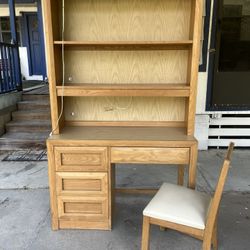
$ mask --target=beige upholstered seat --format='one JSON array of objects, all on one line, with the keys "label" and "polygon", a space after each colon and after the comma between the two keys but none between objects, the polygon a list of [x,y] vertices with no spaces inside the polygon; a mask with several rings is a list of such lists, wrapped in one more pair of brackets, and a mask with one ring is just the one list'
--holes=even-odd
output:
[{"label": "beige upholstered seat", "polygon": [[205,227],[207,215],[211,199],[209,195],[202,193],[196,191],[188,188],[167,183],[164,183],[161,187],[157,193],[144,210],[143,215],[149,217],[167,221],[196,228],[200,229],[204,229]]},{"label": "beige upholstered seat", "polygon": [[222,194],[229,168],[234,144],[230,143],[221,171],[219,179],[214,194],[212,198],[208,195],[185,187],[172,184],[164,183],[156,194],[144,210],[143,213],[143,220],[142,241],[141,250],[149,250],[149,245],[150,225],[157,225],[163,228],[173,229],[199,239],[203,241],[203,250],[210,250],[212,244],[214,249],[214,250],[218,250],[217,233],[217,218],[218,210]]}]

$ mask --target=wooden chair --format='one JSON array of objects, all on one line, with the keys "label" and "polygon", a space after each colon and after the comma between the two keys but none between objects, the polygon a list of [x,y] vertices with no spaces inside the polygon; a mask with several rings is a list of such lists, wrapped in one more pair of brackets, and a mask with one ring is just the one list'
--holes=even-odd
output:
[{"label": "wooden chair", "polygon": [[182,232],[199,239],[203,241],[203,250],[211,249],[211,243],[214,249],[218,249],[217,236],[217,216],[219,205],[228,171],[230,163],[231,155],[233,150],[234,144],[230,143],[223,165],[217,185],[213,198],[208,195],[185,187],[172,184],[164,183],[156,194],[144,210],[143,215],[142,244],[141,250],[149,250],[149,241],[150,225],[152,224]]}]

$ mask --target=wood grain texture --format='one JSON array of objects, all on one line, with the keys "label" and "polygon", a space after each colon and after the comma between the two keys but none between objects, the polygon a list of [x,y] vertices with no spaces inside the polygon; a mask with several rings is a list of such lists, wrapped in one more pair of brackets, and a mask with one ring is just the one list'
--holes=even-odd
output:
[{"label": "wood grain texture", "polygon": [[57,172],[56,175],[56,183],[57,195],[84,195],[97,196],[107,195],[108,193],[108,174],[106,173],[102,173],[80,172]]},{"label": "wood grain texture", "polygon": [[58,218],[57,196],[56,191],[56,185],[55,166],[55,161],[53,149],[53,145],[48,141],[47,140],[47,144],[48,164],[48,172],[49,182],[50,200],[50,204],[51,222],[51,226],[53,230],[57,230],[59,229]]},{"label": "wood grain texture", "polygon": [[188,51],[184,50],[152,51],[83,51],[67,50],[65,53],[65,78],[67,83],[70,83],[69,78],[71,78],[74,83],[89,83],[108,84],[113,83],[138,84],[142,83],[185,84],[188,82],[187,77]]},{"label": "wood grain texture", "polygon": [[104,219],[106,220],[94,221],[87,221],[75,219],[76,218],[66,219],[65,218],[59,220],[59,228],[62,229],[85,229],[104,230],[111,230],[111,226],[110,228],[109,223],[110,220]]},{"label": "wood grain texture", "polygon": [[190,89],[189,86],[182,84],[68,84],[65,86],[57,86],[57,96],[116,96],[162,96],[183,97],[188,97],[190,93]]},{"label": "wood grain texture", "polygon": [[195,189],[196,183],[197,164],[198,152],[198,143],[197,143],[193,145],[192,146],[190,149],[190,159],[188,173],[189,171],[188,178],[188,187],[194,189]]},{"label": "wood grain texture", "polygon": [[116,163],[133,163],[138,164],[136,163],[158,164],[188,164],[189,162],[189,149],[187,148],[143,148],[137,147],[139,148],[131,147],[112,147],[111,150],[111,162]]},{"label": "wood grain texture", "polygon": [[91,221],[102,221],[100,220],[108,219],[109,215],[108,210],[108,198],[106,197],[92,197],[88,196],[84,197],[80,196],[58,196],[58,207],[59,219],[68,218]]},{"label": "wood grain texture", "polygon": [[190,11],[191,7],[190,1],[182,0],[126,0],[128,1],[120,0],[117,1],[113,0],[97,0],[93,1],[89,0],[72,0],[70,1],[65,1],[65,7],[66,11],[65,20],[65,40],[86,40],[95,41],[110,40],[114,41],[125,40],[148,40],[152,41],[159,40],[189,40]]},{"label": "wood grain texture", "polygon": [[107,148],[105,147],[55,147],[54,152],[55,150],[55,158],[56,170],[59,171],[106,171],[107,169]]},{"label": "wood grain texture", "polygon": [[190,63],[189,71],[191,72],[189,81],[191,90],[189,100],[188,108],[186,112],[188,114],[187,121],[187,134],[192,135],[194,134],[195,123],[196,103],[197,88],[198,76],[198,71],[200,58],[201,36],[202,26],[203,6],[203,0],[193,0],[193,14],[194,12],[193,19],[193,47],[192,51],[190,55]]},{"label": "wood grain texture", "polygon": [[53,43],[53,32],[57,32],[54,30],[58,30],[57,22],[53,20],[57,20],[56,16],[54,16],[55,10],[57,8],[56,1],[51,0],[45,1],[47,0],[43,0],[42,3],[43,15],[43,19],[45,20],[44,24],[45,42],[45,46],[47,67],[48,77],[50,82],[49,87],[50,96],[51,112],[51,116],[52,130],[54,134],[59,134],[58,118],[59,116],[59,108],[58,99],[56,93],[56,83],[61,80],[61,78],[57,78],[58,74],[58,66],[55,66],[61,63],[59,60],[59,62],[55,60],[55,53]]},{"label": "wood grain texture", "polygon": [[47,140],[53,142],[57,146],[65,148],[66,151],[68,147],[84,147],[96,145],[97,146],[101,145],[105,147],[110,146],[136,146],[134,145],[143,146],[148,146],[153,145],[157,147],[163,146],[166,147],[189,147],[197,143],[196,139],[192,136],[187,136],[185,132],[185,128],[169,127],[125,127],[117,126],[119,127],[93,126],[88,127],[65,127],[60,135],[53,135]]},{"label": "wood grain texture", "polygon": [[192,40],[181,40],[179,41],[96,41],[98,42],[90,41],[55,41],[54,44],[58,46],[55,47],[62,49],[62,45],[64,45],[64,49],[69,50],[125,50],[190,50],[192,47]]},{"label": "wood grain texture", "polygon": [[185,117],[185,98],[159,97],[89,97],[67,97],[65,100],[65,121],[70,121],[136,121],[184,121]]},{"label": "wood grain texture", "polygon": [[117,122],[112,121],[106,122],[108,121],[67,121],[65,124],[66,127],[76,127],[74,126],[89,127],[91,126],[96,127],[143,127],[162,127],[181,128],[186,128],[186,123],[182,121],[178,122],[168,121],[139,121],[131,123],[130,121],[115,121]]}]

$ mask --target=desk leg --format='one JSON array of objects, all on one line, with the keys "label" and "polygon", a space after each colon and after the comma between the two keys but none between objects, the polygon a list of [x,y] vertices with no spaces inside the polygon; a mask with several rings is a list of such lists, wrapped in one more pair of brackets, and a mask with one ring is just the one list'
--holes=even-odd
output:
[{"label": "desk leg", "polygon": [[196,183],[196,176],[197,166],[197,162],[198,146],[196,142],[190,149],[190,160],[189,165],[188,182],[188,187],[194,189],[195,189]]},{"label": "desk leg", "polygon": [[115,171],[115,166],[116,168],[115,164],[111,163],[110,168],[110,188],[109,192],[110,206],[110,228],[112,228],[113,220],[115,212],[115,185],[116,187],[115,180],[116,176]]},{"label": "desk leg", "polygon": [[47,146],[48,164],[48,169],[49,181],[50,199],[51,218],[51,225],[53,230],[57,230],[59,229],[58,214],[57,200],[56,187],[55,170],[54,161],[53,146],[48,143],[47,142]]},{"label": "desk leg", "polygon": [[178,185],[179,185],[183,186],[184,184],[184,175],[185,165],[178,165]]}]

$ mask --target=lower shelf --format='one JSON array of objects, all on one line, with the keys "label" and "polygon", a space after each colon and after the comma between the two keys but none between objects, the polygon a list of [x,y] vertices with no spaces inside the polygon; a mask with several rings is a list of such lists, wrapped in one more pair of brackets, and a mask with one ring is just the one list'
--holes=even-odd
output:
[{"label": "lower shelf", "polygon": [[62,86],[57,86],[57,96],[163,96],[188,97],[190,94],[190,87],[185,84],[77,84],[72,84],[68,85]]}]

